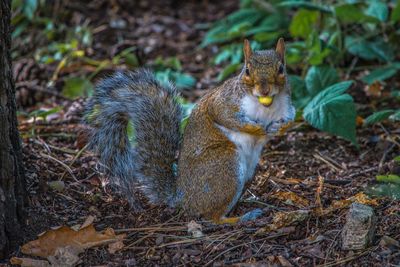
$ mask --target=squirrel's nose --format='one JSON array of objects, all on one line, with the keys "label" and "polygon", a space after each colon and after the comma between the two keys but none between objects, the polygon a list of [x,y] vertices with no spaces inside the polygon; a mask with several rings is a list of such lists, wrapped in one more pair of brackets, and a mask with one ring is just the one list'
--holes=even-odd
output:
[{"label": "squirrel's nose", "polygon": [[262,83],[260,84],[256,84],[255,87],[256,91],[261,95],[264,96],[268,96],[272,91],[272,86],[268,84],[264,83],[264,84]]}]

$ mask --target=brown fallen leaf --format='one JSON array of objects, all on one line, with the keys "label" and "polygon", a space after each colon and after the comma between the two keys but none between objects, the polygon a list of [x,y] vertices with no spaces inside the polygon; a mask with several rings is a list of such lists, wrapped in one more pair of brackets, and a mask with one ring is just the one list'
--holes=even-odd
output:
[{"label": "brown fallen leaf", "polygon": [[19,265],[23,267],[51,267],[50,263],[45,260],[39,260],[28,258],[23,258],[13,257],[10,259],[10,263],[13,265]]},{"label": "brown fallen leaf", "polygon": [[90,225],[82,229],[76,231],[67,226],[63,226],[57,229],[48,231],[44,233],[35,240],[29,242],[22,246],[21,251],[25,254],[42,257],[46,258],[55,254],[57,248],[70,246],[78,249],[85,249],[96,246],[105,245],[114,242],[119,241],[120,237],[115,234],[113,229],[109,228],[102,233],[96,231],[93,225]]},{"label": "brown fallen leaf", "polygon": [[303,181],[302,179],[290,178],[282,179],[274,177],[273,177],[269,178],[269,179],[275,182],[287,185],[294,185],[302,183]]},{"label": "brown fallen leaf", "polygon": [[360,116],[356,116],[356,126],[359,127],[363,126],[364,124],[364,119]]},{"label": "brown fallen leaf", "polygon": [[292,267],[293,265],[284,257],[280,255],[276,256],[276,257],[280,264],[280,266],[285,267]]},{"label": "brown fallen leaf", "polygon": [[295,210],[297,211],[281,212],[277,212],[274,216],[272,222],[272,224],[270,224],[256,231],[256,234],[260,234],[263,233],[277,230],[281,228],[285,227],[301,222],[305,220],[309,217],[311,211],[307,210]]},{"label": "brown fallen leaf", "polygon": [[333,212],[337,210],[345,208],[349,206],[354,202],[357,202],[362,204],[376,206],[379,204],[377,199],[372,199],[367,196],[362,192],[360,192],[355,195],[347,199],[342,200],[338,200],[332,201],[332,204],[328,207],[324,209],[320,209],[316,208],[314,211],[317,216],[323,216]]},{"label": "brown fallen leaf", "polygon": [[309,206],[309,201],[306,199],[300,196],[295,193],[290,191],[288,192],[283,191],[279,191],[271,196],[273,198],[275,198],[289,204],[302,208]]},{"label": "brown fallen leaf", "polygon": [[376,81],[370,85],[368,85],[364,87],[364,92],[365,90],[366,95],[374,98],[378,98],[381,97],[383,88],[383,84],[379,81]]}]

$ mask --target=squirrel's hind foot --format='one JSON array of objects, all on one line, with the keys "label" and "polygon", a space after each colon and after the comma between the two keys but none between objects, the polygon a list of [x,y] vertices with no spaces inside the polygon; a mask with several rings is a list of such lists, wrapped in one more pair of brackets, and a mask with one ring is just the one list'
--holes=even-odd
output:
[{"label": "squirrel's hind foot", "polygon": [[213,219],[213,222],[216,224],[235,224],[241,222],[245,222],[254,220],[261,216],[263,213],[264,212],[260,209],[255,209],[251,211],[250,211],[239,217],[227,217],[229,218],[224,217],[217,219]]}]

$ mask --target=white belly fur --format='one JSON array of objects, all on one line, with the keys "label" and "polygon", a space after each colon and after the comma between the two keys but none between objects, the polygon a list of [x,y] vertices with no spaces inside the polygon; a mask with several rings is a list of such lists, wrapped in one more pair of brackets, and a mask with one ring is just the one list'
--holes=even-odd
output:
[{"label": "white belly fur", "polygon": [[227,213],[230,211],[239,199],[243,190],[245,183],[253,177],[255,169],[259,160],[260,155],[263,148],[267,140],[264,138],[256,137],[246,133],[238,132],[228,129],[222,126],[218,125],[218,126],[230,141],[236,145],[237,151],[238,168],[237,183],[238,188],[235,196],[228,208]]}]

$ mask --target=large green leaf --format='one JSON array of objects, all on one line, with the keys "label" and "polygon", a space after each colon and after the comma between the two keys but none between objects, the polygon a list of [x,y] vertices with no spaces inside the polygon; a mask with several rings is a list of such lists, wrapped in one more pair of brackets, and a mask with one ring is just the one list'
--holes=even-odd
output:
[{"label": "large green leaf", "polygon": [[364,125],[368,125],[376,123],[383,121],[387,119],[393,114],[395,113],[395,110],[389,109],[385,110],[382,110],[374,113],[367,117],[364,121]]},{"label": "large green leaf", "polygon": [[312,66],[308,71],[305,78],[305,81],[307,88],[308,91],[311,96],[315,96],[317,94],[325,88],[339,81],[339,77],[337,71],[333,67],[327,66]]},{"label": "large green leaf", "polygon": [[335,7],[335,13],[337,17],[341,22],[348,23],[362,23],[366,22],[375,23],[379,22],[377,18],[364,14],[361,9],[360,6],[353,4],[342,4],[344,5],[339,5]]},{"label": "large green leaf", "polygon": [[384,62],[391,62],[394,58],[394,53],[393,49],[390,44],[383,41],[383,39],[379,39],[375,41],[366,41],[363,37],[359,36],[355,37],[356,36],[346,36],[345,41],[345,46],[348,51],[352,54],[360,57],[367,60],[372,60],[377,59]]},{"label": "large green leaf", "polygon": [[258,9],[250,8],[243,8],[231,14],[224,19],[214,24],[212,28],[208,31],[203,40],[201,44],[202,47],[215,43],[220,43],[228,41],[242,35],[246,35],[246,30],[250,27],[254,25],[264,17],[265,17],[265,13]]},{"label": "large green leaf", "polygon": [[344,138],[350,141],[357,146],[356,135],[356,109],[352,98],[350,95],[343,93],[352,85],[352,80],[335,84],[327,88],[314,97],[309,104],[305,107],[303,115],[306,121],[310,123],[313,127]]},{"label": "large green leaf", "polygon": [[304,9],[299,9],[294,16],[290,25],[289,30],[292,36],[297,37],[302,37],[305,39],[310,35],[314,28],[318,18],[319,14],[320,13],[316,11],[312,11]]},{"label": "large green leaf", "polygon": [[400,19],[400,0],[398,0],[396,4],[396,5],[392,11],[390,20],[393,22],[398,22]]},{"label": "large green leaf", "polygon": [[379,21],[384,22],[387,20],[389,11],[388,9],[388,5],[386,3],[379,1],[372,1],[369,6],[365,13],[366,14],[372,17],[374,17],[378,19]]}]

